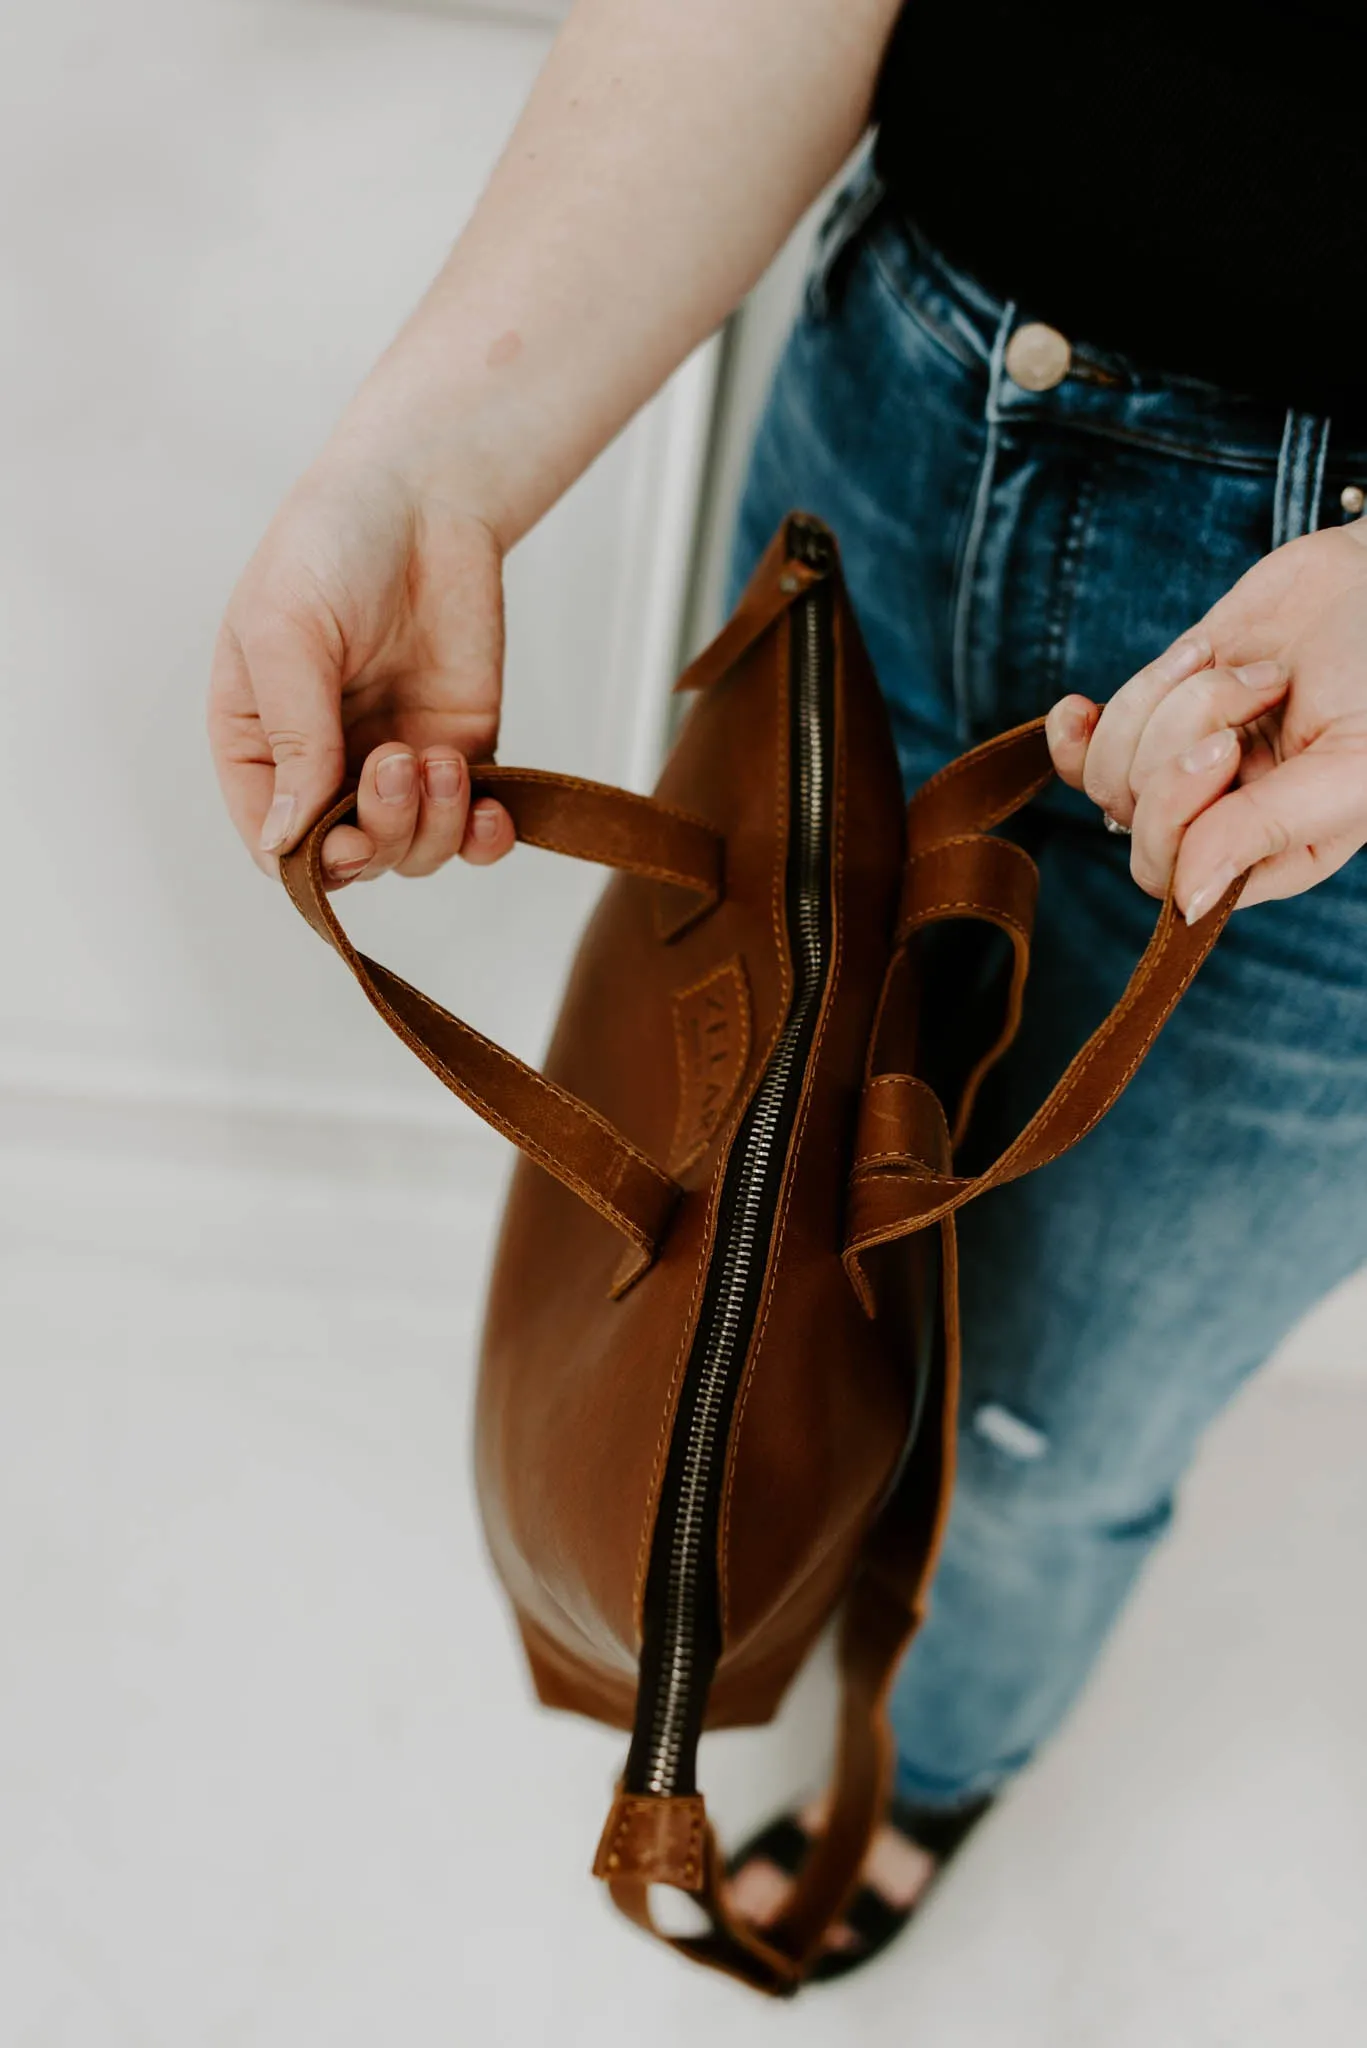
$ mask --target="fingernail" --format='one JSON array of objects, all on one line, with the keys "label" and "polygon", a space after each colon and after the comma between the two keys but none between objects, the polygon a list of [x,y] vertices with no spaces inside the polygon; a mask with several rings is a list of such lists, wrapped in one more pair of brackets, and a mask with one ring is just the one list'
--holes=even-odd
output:
[{"label": "fingernail", "polygon": [[1281,681],[1283,676],[1281,665],[1274,660],[1266,659],[1234,668],[1233,674],[1241,684],[1254,691],[1265,691]]},{"label": "fingernail", "polygon": [[1225,862],[1220,865],[1205,884],[1190,896],[1185,912],[1185,920],[1188,926],[1194,925],[1222,898],[1240,872],[1233,862]]},{"label": "fingernail", "polygon": [[355,878],[369,865],[371,856],[366,855],[349,861],[327,864],[326,871],[329,878],[340,881],[347,881]]},{"label": "fingernail", "polygon": [[1239,743],[1234,731],[1225,729],[1208,735],[1178,757],[1179,765],[1189,773],[1204,773],[1227,761],[1238,748]]},{"label": "fingernail", "polygon": [[428,797],[438,801],[452,801],[460,796],[462,784],[462,764],[458,759],[440,758],[427,759],[423,766],[424,785]]},{"label": "fingernail", "polygon": [[1048,722],[1053,728],[1055,734],[1060,740],[1078,743],[1089,737],[1090,720],[1078,707],[1065,701],[1054,706],[1050,712]]},{"label": "fingernail", "polygon": [[271,852],[277,850],[289,836],[297,810],[297,799],[292,793],[276,792],[263,822],[259,843],[262,851]]},{"label": "fingernail", "polygon": [[471,821],[471,830],[476,838],[487,843],[496,837],[500,828],[499,816],[495,809],[481,805],[475,808]]},{"label": "fingernail", "polygon": [[1210,658],[1209,646],[1202,641],[1188,638],[1179,642],[1160,659],[1157,665],[1163,678],[1171,682],[1181,682],[1207,664]]},{"label": "fingernail", "polygon": [[387,803],[402,803],[411,800],[416,792],[416,760],[408,753],[386,755],[377,766],[375,776],[376,789],[381,800]]}]

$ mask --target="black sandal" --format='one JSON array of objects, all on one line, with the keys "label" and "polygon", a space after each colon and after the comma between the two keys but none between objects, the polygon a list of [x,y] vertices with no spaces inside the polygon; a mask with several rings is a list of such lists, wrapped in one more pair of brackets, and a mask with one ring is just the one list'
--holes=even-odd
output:
[{"label": "black sandal", "polygon": [[[808,1973],[809,1981],[830,1981],[861,1967],[887,1948],[909,1923],[961,1844],[994,1802],[990,1794],[951,1809],[926,1809],[896,1797],[890,1802],[885,1821],[910,1843],[936,1858],[936,1868],[912,1906],[897,1909],[872,1885],[859,1886],[840,1921],[858,1937],[859,1947],[827,1951],[814,1960]],[[777,1817],[748,1840],[728,1862],[728,1875],[733,1881],[743,1868],[756,1861],[767,1861],[795,1882],[811,1849],[812,1839],[793,1813]]]}]

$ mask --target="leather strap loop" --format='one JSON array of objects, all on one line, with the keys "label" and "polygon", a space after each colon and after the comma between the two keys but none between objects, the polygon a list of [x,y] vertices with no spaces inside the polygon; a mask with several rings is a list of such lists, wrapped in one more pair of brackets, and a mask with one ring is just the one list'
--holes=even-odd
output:
[{"label": "leather strap loop", "polygon": [[546,771],[480,764],[471,768],[472,797],[495,796],[510,813],[520,841],[647,877],[691,897],[686,913],[671,917],[669,937],[712,910],[722,897],[724,876],[724,841],[704,820],[650,798],[604,784]]},{"label": "leather strap loop", "polygon": [[896,1166],[907,1171],[933,1174],[944,1170],[949,1164],[950,1140],[940,1100],[928,1083],[913,1075],[897,1072],[875,1075],[866,1085],[860,1105],[853,1165],[855,1173],[882,1165]]},{"label": "leather strap loop", "polygon": [[965,833],[984,833],[1021,809],[1052,780],[1053,770],[1042,717],[989,740],[946,766],[922,785],[908,804],[908,856]]},{"label": "leather strap loop", "polygon": [[[329,830],[354,815],[355,795],[343,796],[280,864],[282,881],[296,908],[347,964],[374,1008],[445,1086],[612,1223],[629,1240],[634,1252],[620,1271],[613,1291],[620,1292],[651,1262],[663,1239],[679,1190],[675,1181],[596,1110],[545,1078],[352,946],[336,915],[323,882],[320,851]],[[494,795],[507,806],[520,836],[533,843],[633,872],[686,892],[695,917],[719,901],[722,884],[722,839],[704,821],[624,791],[570,777],[486,764],[472,769],[472,793]]]},{"label": "leather strap loop", "polygon": [[1191,928],[1179,917],[1169,892],[1150,940],[1119,1003],[1082,1048],[1037,1113],[990,1167],[972,1178],[913,1171],[887,1161],[856,1168],[851,1181],[844,1258],[861,1299],[868,1295],[859,1260],[871,1247],[925,1228],[984,1192],[1050,1163],[1091,1131],[1122,1092],[1222,931],[1244,885],[1240,876],[1217,907]]},{"label": "leather strap loop", "polygon": [[1037,866],[1025,850],[1010,841],[975,831],[952,836],[909,854],[905,867],[897,943],[904,946],[918,931],[931,924],[962,918],[993,924],[1009,938],[1014,956],[1001,1022],[996,1035],[964,1079],[955,1110],[951,1143],[956,1149],[966,1133],[981,1083],[1015,1038],[1022,1011],[1039,878]]},{"label": "leather strap loop", "polygon": [[897,936],[899,944],[927,924],[961,916],[989,920],[1028,947],[1038,891],[1038,871],[1031,857],[1014,842],[972,831],[943,840],[909,855],[905,866]]}]

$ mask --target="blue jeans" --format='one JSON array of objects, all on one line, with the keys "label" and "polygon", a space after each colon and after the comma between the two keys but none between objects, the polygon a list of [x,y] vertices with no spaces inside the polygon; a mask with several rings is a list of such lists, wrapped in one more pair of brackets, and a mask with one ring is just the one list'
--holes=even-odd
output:
[{"label": "blue jeans", "polygon": [[[985,1197],[961,1214],[964,1382],[958,1487],[929,1617],[901,1672],[893,1705],[903,1795],[947,1808],[997,1788],[1053,1730],[1078,1692],[1147,1555],[1170,1523],[1177,1484],[1208,1421],[1315,1300],[1367,1258],[1367,856],[1360,856],[1308,895],[1238,913],[1128,1091],[1092,1136],[1047,1170]],[[1329,422],[1149,373],[1074,340],[1073,371],[1050,391],[1026,392],[1005,373],[1004,347],[1017,322],[1049,310],[999,304],[918,241],[866,176],[836,204],[757,435],[736,541],[736,588],[785,511],[802,506],[829,521],[886,698],[909,790],[969,743],[1038,714],[1072,690],[1102,700],[1195,620],[1271,545],[1342,516],[1343,485],[1367,482],[1367,450],[1338,447]],[[1128,876],[1127,851],[1083,798],[1056,785],[1035,807],[1030,829],[1043,884],[1023,1032],[980,1107],[976,1142],[995,1152],[1035,1109],[1085,1035],[1118,997],[1156,913]]]}]

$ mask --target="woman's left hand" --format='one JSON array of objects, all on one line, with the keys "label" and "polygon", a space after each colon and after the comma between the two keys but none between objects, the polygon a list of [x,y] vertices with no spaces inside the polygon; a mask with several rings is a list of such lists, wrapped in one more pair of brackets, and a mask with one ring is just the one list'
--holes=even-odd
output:
[{"label": "woman's left hand", "polygon": [[1318,531],[1283,545],[1257,563],[1198,624],[1132,678],[1102,707],[1079,695],[1062,698],[1048,714],[1047,735],[1056,772],[1131,832],[1131,872],[1144,891],[1162,898],[1175,872],[1175,900],[1190,924],[1211,909],[1241,872],[1251,869],[1240,905],[1299,894],[1334,872],[1367,842],[1367,522],[1366,517],[1351,525]]}]

